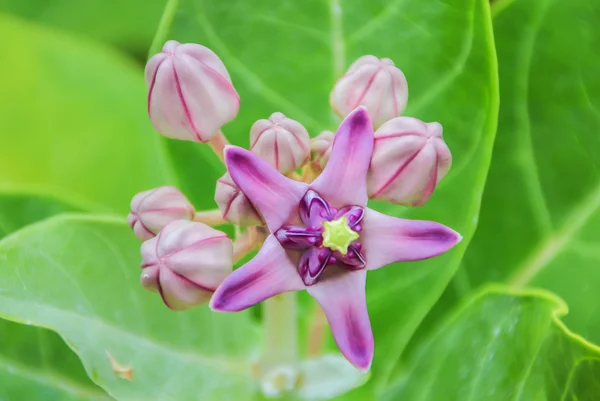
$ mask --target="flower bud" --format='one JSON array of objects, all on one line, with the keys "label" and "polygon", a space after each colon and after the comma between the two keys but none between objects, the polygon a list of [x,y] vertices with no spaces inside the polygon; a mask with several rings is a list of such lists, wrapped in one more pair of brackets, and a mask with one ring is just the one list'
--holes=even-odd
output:
[{"label": "flower bud", "polygon": [[216,289],[232,270],[233,263],[232,258],[233,248],[232,243],[225,233],[216,230],[202,223],[181,220],[177,220],[170,223],[162,229],[159,235],[143,243],[141,248],[142,262],[142,269],[141,282],[144,288],[159,293],[168,307],[174,310],[185,310],[208,301]]},{"label": "flower bud", "polygon": [[298,122],[288,118],[283,113],[277,112],[271,115],[268,120],[262,119],[255,122],[251,128],[250,133],[250,150],[257,154],[283,174],[287,174],[298,169],[308,160],[310,145],[310,138],[306,129]]},{"label": "flower bud", "polygon": [[368,189],[370,198],[408,206],[417,206],[422,205],[428,200],[439,181],[445,176],[451,165],[451,153],[442,137],[442,126],[437,122],[425,123],[415,118],[407,117],[398,117],[387,122],[375,132],[375,141],[374,150],[368,176]]},{"label": "flower bud", "polygon": [[157,235],[165,225],[175,220],[191,220],[194,218],[195,210],[193,206],[181,192],[172,186],[164,186],[139,193],[132,198],[131,205],[131,211],[127,218],[128,224],[133,228],[134,232],[139,239],[143,241],[147,240]]},{"label": "flower bud", "polygon": [[335,134],[330,131],[323,131],[316,137],[311,140],[310,144],[311,156],[311,166],[315,171],[320,172],[324,169],[329,159]]},{"label": "flower bud", "polygon": [[222,214],[224,219],[234,224],[244,226],[263,225],[264,221],[261,215],[237,185],[233,181],[228,172],[217,181],[215,193],[215,200]]},{"label": "flower bud", "polygon": [[239,97],[231,82],[230,77],[223,63],[214,52],[203,46],[196,44],[184,44],[171,40],[164,45],[162,52],[153,56],[148,62],[145,69],[146,82],[149,89],[148,102],[148,111],[154,127],[163,135],[171,138],[201,142],[209,142],[222,126],[236,117],[239,109]]},{"label": "flower bud", "polygon": [[400,116],[405,109],[408,97],[408,89],[406,79],[402,71],[395,66],[392,60],[387,58],[379,59],[371,54],[359,58],[350,67],[347,73],[338,80],[330,96],[330,103],[332,107],[341,117],[345,117],[356,108],[361,105],[366,107],[376,127],[395,117]]}]

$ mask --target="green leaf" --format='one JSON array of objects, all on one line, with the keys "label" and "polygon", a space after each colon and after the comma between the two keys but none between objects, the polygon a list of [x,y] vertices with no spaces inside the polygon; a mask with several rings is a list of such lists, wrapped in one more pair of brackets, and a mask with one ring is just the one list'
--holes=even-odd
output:
[{"label": "green leaf", "polygon": [[553,291],[566,301],[571,311],[564,321],[573,330],[594,342],[600,342],[600,310],[589,301],[597,298],[597,290],[600,286],[599,251],[600,229],[600,82],[597,71],[600,64],[600,55],[596,50],[600,41],[600,3],[589,0],[556,1],[552,0],[499,2],[495,22],[495,35],[499,54],[502,104],[493,161],[486,186],[479,226],[475,237],[469,248],[455,288],[448,295],[440,309],[444,309],[471,287],[476,287],[487,281],[504,281],[514,287],[535,286]]},{"label": "green leaf", "polygon": [[83,211],[87,208],[82,205],[77,205],[53,193],[47,193],[30,188],[2,188],[0,191],[0,239],[27,225],[44,219],[50,216],[66,212],[76,212]]},{"label": "green leaf", "polygon": [[0,355],[0,399],[5,400],[41,400],[72,401],[101,400],[105,401],[110,399],[101,389],[93,385],[85,373],[77,356],[71,351],[57,334],[45,329],[15,323],[0,319],[0,338],[2,338],[2,348]]},{"label": "green leaf", "polygon": [[501,288],[492,288],[477,296],[441,327],[420,349],[409,363],[409,367],[399,382],[387,391],[384,400],[437,401],[459,400],[464,401],[506,401],[551,401],[555,400],[584,401],[597,401],[600,388],[600,348],[594,346],[569,331],[559,318],[567,312],[566,305],[552,294],[543,292],[522,292],[510,293]]},{"label": "green leaf", "polygon": [[232,0],[225,2],[198,0],[170,0],[152,51],[156,53],[167,39],[200,43],[213,49],[223,60],[241,97],[241,107],[239,117],[223,129],[233,143],[247,147],[249,128],[254,121],[278,110],[301,122],[313,135],[324,129],[335,129],[339,121],[330,110],[327,97],[335,81],[356,58],[365,54],[392,58],[407,76],[411,94],[407,114],[429,121],[439,121],[445,126],[445,136],[453,153],[455,165],[427,206],[413,210],[375,204],[379,209],[394,215],[437,220],[454,228],[466,236],[463,245],[445,256],[424,262],[391,266],[369,274],[369,303],[376,341],[376,352],[373,368],[373,379],[381,385],[418,324],[438,298],[457,268],[465,247],[474,231],[494,137],[498,104],[496,64],[492,40],[488,2],[483,0],[422,1],[360,1],[314,0],[298,2]]},{"label": "green leaf", "polygon": [[162,137],[161,140],[165,147],[167,154],[171,157],[173,169],[178,178],[179,185],[179,189],[186,194],[191,202],[200,210],[204,210],[215,209],[217,206],[214,199],[214,194],[216,186],[216,182],[221,176],[225,174],[226,169],[223,163],[209,146],[205,144],[170,139]]},{"label": "green leaf", "polygon": [[109,42],[140,54],[144,53],[151,42],[165,4],[165,0],[129,0],[124,2],[117,0],[54,0],[50,1],[44,0],[6,0],[0,4],[0,11],[12,13],[40,24],[71,31],[78,34]]},{"label": "green leaf", "polygon": [[[257,338],[248,314],[215,314],[203,306],[187,312],[175,313],[164,306],[158,295],[144,291],[139,284],[139,244],[123,221],[105,217],[61,215],[27,227],[0,242],[0,268],[3,277],[0,286],[0,315],[9,319],[25,321],[57,331],[80,357],[89,376],[112,396],[120,400],[179,400],[200,399],[213,400],[251,400],[253,390],[252,359]],[[133,379],[129,381],[119,376],[119,372],[133,374]]]},{"label": "green leaf", "polygon": [[[109,400],[103,391],[91,383],[77,357],[57,334],[46,329],[0,320],[0,336],[2,343],[0,354],[0,399],[11,400],[63,400],[67,401],[84,400]],[[53,194],[37,193],[29,189],[4,189],[0,194],[0,238],[5,236],[28,224],[60,212],[81,210],[80,206],[72,205]]]},{"label": "green leaf", "polygon": [[12,55],[5,57],[0,65],[0,76],[5,77],[0,95],[0,141],[0,183],[45,186],[70,198],[76,197],[98,205],[97,209],[108,208],[125,212],[132,196],[137,192],[167,183],[170,177],[158,136],[151,126],[144,107],[146,92],[141,69],[119,53],[93,42],[77,39],[0,14],[0,53]]}]

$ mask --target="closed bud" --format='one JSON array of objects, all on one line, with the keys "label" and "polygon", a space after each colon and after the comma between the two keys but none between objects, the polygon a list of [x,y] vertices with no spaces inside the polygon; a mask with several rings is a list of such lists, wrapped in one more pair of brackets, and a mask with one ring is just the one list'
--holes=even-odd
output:
[{"label": "closed bud", "polygon": [[133,229],[137,237],[143,241],[147,240],[157,235],[165,225],[175,220],[191,220],[194,218],[195,210],[193,206],[181,192],[174,187],[170,186],[164,186],[139,193],[132,198],[131,205],[131,211],[127,218],[128,223]]},{"label": "closed bud", "polygon": [[222,214],[224,219],[234,224],[242,226],[249,226],[264,225],[264,220],[260,214],[241,190],[233,181],[228,172],[217,181],[215,193],[215,200]]},{"label": "closed bud", "polygon": [[335,134],[330,131],[324,131],[316,137],[312,139],[310,143],[311,157],[311,165],[314,170],[320,173],[324,168],[328,161],[330,156],[334,138]]},{"label": "closed bud", "polygon": [[259,155],[270,164],[283,174],[287,174],[298,169],[307,162],[309,156],[310,142],[310,138],[306,129],[298,122],[286,117],[283,113],[277,112],[271,115],[268,119],[262,119],[255,122],[251,128],[250,133],[250,150]]},{"label": "closed bud", "polygon": [[149,89],[148,102],[148,111],[154,127],[163,135],[171,138],[201,142],[208,142],[215,136],[222,126],[236,117],[239,109],[239,97],[231,82],[230,77],[223,63],[214,52],[203,46],[196,44],[184,44],[171,40],[164,45],[161,53],[155,55],[148,61],[145,71],[146,82]]},{"label": "closed bud", "polygon": [[360,58],[352,64],[346,74],[339,79],[331,92],[330,99],[331,106],[340,116],[344,118],[357,107],[362,105],[366,107],[376,127],[395,117],[400,116],[404,111],[408,98],[408,89],[406,79],[402,71],[395,66],[392,60],[387,58],[379,59],[371,54]]},{"label": "closed bud", "polygon": [[177,220],[166,225],[159,235],[145,242],[141,247],[142,261],[142,269],[141,282],[144,288],[159,293],[167,306],[174,310],[184,310],[207,302],[221,282],[231,273],[233,264],[232,260],[233,248],[232,243],[225,233],[216,230],[202,223],[181,220]]},{"label": "closed bud", "polygon": [[442,137],[442,126],[437,122],[425,123],[415,118],[407,117],[399,117],[387,122],[375,132],[375,142],[373,155],[368,176],[368,188],[370,198],[408,206],[417,206],[422,205],[428,200],[438,183],[446,174],[450,168],[452,159],[450,151]]}]

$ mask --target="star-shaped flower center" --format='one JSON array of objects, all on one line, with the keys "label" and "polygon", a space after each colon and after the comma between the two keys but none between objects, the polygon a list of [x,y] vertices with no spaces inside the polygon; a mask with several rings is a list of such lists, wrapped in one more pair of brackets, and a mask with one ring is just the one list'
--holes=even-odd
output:
[{"label": "star-shaped flower center", "polygon": [[322,245],[334,251],[337,251],[344,255],[348,254],[348,248],[351,244],[351,243],[359,238],[359,234],[350,228],[347,217],[345,216],[336,220],[323,222],[323,231],[322,236],[323,240]]},{"label": "star-shaped flower center", "polygon": [[359,270],[365,268],[366,262],[359,239],[362,228],[361,222],[365,213],[364,208],[354,205],[345,206],[338,209],[331,205],[314,190],[309,189],[301,201],[299,207],[299,214],[305,226],[284,226],[275,232],[275,236],[284,248],[292,250],[299,250],[303,252],[298,262],[298,272],[306,286],[314,285],[327,267],[334,264],[346,270]]}]

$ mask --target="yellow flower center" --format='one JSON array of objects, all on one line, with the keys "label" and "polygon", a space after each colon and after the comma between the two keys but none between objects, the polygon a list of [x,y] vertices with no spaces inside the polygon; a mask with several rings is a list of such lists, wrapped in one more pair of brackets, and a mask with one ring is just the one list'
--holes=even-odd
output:
[{"label": "yellow flower center", "polygon": [[324,229],[322,235],[323,241],[323,245],[334,251],[339,251],[342,255],[346,255],[349,247],[351,243],[359,238],[359,234],[349,227],[347,217],[343,217],[337,220],[329,221],[323,223]]}]

